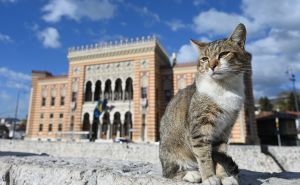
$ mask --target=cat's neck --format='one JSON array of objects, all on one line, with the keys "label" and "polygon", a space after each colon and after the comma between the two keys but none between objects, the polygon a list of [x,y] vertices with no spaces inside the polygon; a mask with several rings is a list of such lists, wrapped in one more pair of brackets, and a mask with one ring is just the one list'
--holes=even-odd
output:
[{"label": "cat's neck", "polygon": [[203,76],[199,78],[196,79],[196,83],[197,91],[198,93],[205,94],[212,97],[213,98],[216,96],[222,96],[229,93],[244,98],[244,91],[243,74],[240,74],[233,77],[224,79],[225,80],[219,80],[213,79],[209,76]]}]

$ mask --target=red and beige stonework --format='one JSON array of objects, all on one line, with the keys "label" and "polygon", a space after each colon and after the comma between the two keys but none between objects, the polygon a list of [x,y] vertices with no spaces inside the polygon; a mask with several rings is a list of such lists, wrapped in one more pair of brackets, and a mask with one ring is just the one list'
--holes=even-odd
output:
[{"label": "red and beige stonework", "polygon": [[[28,118],[28,125],[25,138],[35,140],[49,140],[86,139],[89,133],[95,133],[96,139],[108,140],[121,137],[131,139],[137,142],[154,142],[159,140],[159,123],[168,102],[179,90],[193,83],[196,71],[196,63],[182,64],[176,64],[172,65],[166,52],[158,40],[153,37],[120,41],[119,42],[73,48],[68,50],[69,71],[67,76],[53,76],[50,72],[38,71],[32,71],[32,85]],[[232,131],[231,142],[238,143],[250,143],[256,140],[256,130],[254,126],[253,101],[251,75],[245,78],[247,100]],[[99,120],[93,120],[93,112],[98,100],[108,99],[108,106],[115,106],[111,111],[101,115]]]}]

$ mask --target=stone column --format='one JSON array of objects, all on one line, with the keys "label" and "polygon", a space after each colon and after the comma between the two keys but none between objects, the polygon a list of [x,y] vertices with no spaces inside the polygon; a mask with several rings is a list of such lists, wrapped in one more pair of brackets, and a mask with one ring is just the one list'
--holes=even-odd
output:
[{"label": "stone column", "polygon": [[108,139],[112,139],[113,124],[113,113],[110,113],[110,119],[109,117],[110,121],[109,126],[108,133],[107,136],[108,134]]},{"label": "stone column", "polygon": [[121,134],[123,138],[125,135],[125,113],[124,113],[122,114],[121,115]]},{"label": "stone column", "polygon": [[122,97],[123,102],[125,99],[125,91],[126,85],[126,81],[123,81],[122,84],[122,92],[123,90]]},{"label": "stone column", "polygon": [[92,97],[91,96],[91,101],[94,102],[94,96],[95,88],[95,84],[93,83],[91,87]]},{"label": "stone column", "polygon": [[109,123],[107,125],[107,129],[106,138],[108,141],[111,137],[110,135],[111,131],[111,124]]},{"label": "stone column", "polygon": [[88,139],[91,139],[92,137],[93,131],[92,127],[93,123],[93,114],[90,114],[89,119],[89,135]]},{"label": "stone column", "polygon": [[114,95],[115,85],[115,81],[111,81],[111,86],[112,92],[111,96],[112,94],[112,101],[114,101]]}]

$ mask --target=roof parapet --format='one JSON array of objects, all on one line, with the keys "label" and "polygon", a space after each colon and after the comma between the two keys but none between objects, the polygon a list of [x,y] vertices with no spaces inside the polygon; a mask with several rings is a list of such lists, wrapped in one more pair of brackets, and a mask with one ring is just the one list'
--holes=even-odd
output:
[{"label": "roof parapet", "polygon": [[136,37],[134,40],[133,38],[129,39],[124,39],[113,41],[115,42],[111,41],[102,43],[97,43],[88,45],[84,45],[75,47],[70,47],[68,50],[69,53],[81,51],[86,51],[95,49],[110,48],[122,46],[133,45],[148,42],[154,41],[158,41],[157,37],[154,34],[153,36],[141,37],[142,38]]}]

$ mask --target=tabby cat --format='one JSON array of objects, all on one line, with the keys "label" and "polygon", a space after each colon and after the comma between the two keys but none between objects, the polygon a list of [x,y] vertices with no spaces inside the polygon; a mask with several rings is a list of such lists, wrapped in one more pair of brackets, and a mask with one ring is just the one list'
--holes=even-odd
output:
[{"label": "tabby cat", "polygon": [[233,125],[244,102],[244,86],[243,79],[244,73],[249,71],[251,56],[244,48],[246,37],[246,29],[243,24],[239,24],[228,38],[207,43],[191,40],[199,49],[199,58],[196,77],[193,84],[178,92],[168,105],[161,121],[160,133],[161,139],[159,151],[159,155],[163,171],[163,176],[170,178],[181,179],[191,182],[202,182],[203,185],[238,185],[238,167],[226,153],[227,145]]}]

